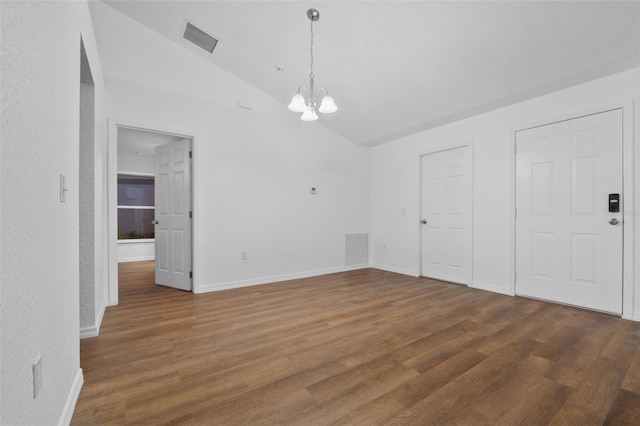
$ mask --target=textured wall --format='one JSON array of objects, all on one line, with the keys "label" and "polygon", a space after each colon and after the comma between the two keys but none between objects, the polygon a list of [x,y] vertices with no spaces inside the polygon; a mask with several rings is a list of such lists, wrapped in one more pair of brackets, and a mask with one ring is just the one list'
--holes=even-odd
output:
[{"label": "textured wall", "polygon": [[[79,211],[80,231],[79,240],[80,256],[79,260],[80,278],[80,327],[92,327],[95,323],[96,312],[95,299],[95,204],[94,195],[100,196],[95,193],[94,167],[95,119],[95,91],[92,79],[83,78],[80,87],[80,130],[79,153],[80,158],[79,173]],[[83,47],[82,74],[90,73],[88,62]]]},{"label": "textured wall", "polygon": [[108,227],[106,211],[107,199],[107,181],[106,176],[107,144],[106,92],[102,72],[102,68],[93,31],[93,25],[87,3],[81,2],[80,7],[82,16],[80,21],[81,27],[82,41],[85,48],[87,63],[84,68],[90,68],[93,82],[94,104],[94,129],[93,158],[87,158],[87,164],[93,163],[92,175],[93,179],[93,191],[92,195],[93,203],[93,245],[94,255],[93,262],[94,279],[85,281],[94,287],[86,292],[94,294],[94,299],[86,298],[81,301],[81,309],[86,305],[91,305],[94,315],[90,324],[83,322],[84,331],[88,330],[93,334],[97,334],[105,308],[108,304],[108,265],[107,235]]},{"label": "textured wall", "polygon": [[[73,2],[2,2],[1,74],[2,108],[0,179],[2,183],[1,214],[2,239],[1,243],[2,319],[2,388],[1,392],[2,416],[0,423],[9,425],[58,423],[79,369],[79,349],[78,326],[79,322],[78,205],[78,126],[80,66],[80,11],[84,4]],[[43,386],[39,396],[34,401],[32,393],[31,365],[37,355],[42,357]],[[67,203],[59,203],[59,173],[66,175],[67,189]]]},{"label": "textured wall", "polygon": [[[82,35],[95,84],[95,139],[93,161],[94,197],[94,220],[85,229],[93,227],[94,259],[93,299],[85,297],[86,308],[94,312],[93,327],[97,327],[107,301],[106,234],[106,217],[101,213],[106,205],[106,179],[101,178],[106,168],[106,126],[104,85],[88,7],[85,2],[2,2],[1,77],[2,108],[0,181],[3,188],[11,188],[1,193],[0,226],[3,232],[0,247],[0,273],[2,309],[1,362],[0,424],[52,424],[69,420],[82,377],[79,367],[79,225],[79,180],[80,42]],[[38,354],[42,356],[43,388],[36,400],[32,395],[31,364]],[[66,177],[67,186],[66,203],[59,202],[59,176],[62,172]]]},{"label": "textured wall", "polygon": [[[0,176],[0,422],[3,417],[2,414],[2,393],[1,384],[3,383],[2,374],[3,367],[2,358],[2,330],[3,326],[2,317],[2,283],[3,281],[2,266],[2,210],[1,206],[2,194],[1,188],[2,184],[1,174]],[[1,102],[3,95],[4,88],[1,84],[3,72],[1,65],[3,61],[3,58],[0,53],[0,167],[2,163],[2,147],[1,143],[3,134],[1,128],[4,122],[4,115],[5,105]],[[0,2],[0,25],[4,26],[4,24],[1,18],[3,13],[3,2]],[[2,38],[2,31],[0,31],[0,50],[3,46],[1,42]]]}]

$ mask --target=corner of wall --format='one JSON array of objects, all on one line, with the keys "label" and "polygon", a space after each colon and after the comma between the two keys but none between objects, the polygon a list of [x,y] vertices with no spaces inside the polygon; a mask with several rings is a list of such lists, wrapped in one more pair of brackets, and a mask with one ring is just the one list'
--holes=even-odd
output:
[{"label": "corner of wall", "polygon": [[512,289],[494,284],[487,283],[474,280],[469,287],[473,288],[510,296],[514,296],[515,294]]},{"label": "corner of wall", "polygon": [[107,299],[105,298],[102,302],[101,306],[97,313],[94,324],[89,326],[81,327],[80,330],[80,339],[84,339],[88,338],[97,337],[99,334],[100,327],[106,310],[107,304]]},{"label": "corner of wall", "polygon": [[372,268],[386,271],[414,277],[419,277],[420,273],[417,271],[408,269],[400,268],[388,265],[372,263],[370,267]]},{"label": "corner of wall", "polygon": [[84,382],[83,373],[82,369],[80,367],[75,374],[74,380],[69,393],[65,402],[64,408],[58,423],[59,426],[66,426],[70,424],[77,401],[82,387]]},{"label": "corner of wall", "polygon": [[105,254],[107,250],[107,230],[103,223],[106,219],[106,197],[105,193],[106,181],[103,175],[106,168],[107,137],[106,132],[106,92],[102,67],[96,40],[93,22],[88,1],[84,1],[80,6],[80,34],[93,81],[94,97],[93,96],[94,114],[93,144],[90,154],[94,163],[91,170],[94,179],[89,190],[93,199],[91,206],[93,218],[91,228],[94,248],[91,258],[87,260],[93,268],[92,279],[86,281],[91,288],[84,290],[88,296],[80,302],[91,306],[84,306],[85,310],[90,313],[86,321],[80,329],[80,338],[94,337],[98,334],[103,315],[108,302],[107,285],[108,276],[104,266]]}]

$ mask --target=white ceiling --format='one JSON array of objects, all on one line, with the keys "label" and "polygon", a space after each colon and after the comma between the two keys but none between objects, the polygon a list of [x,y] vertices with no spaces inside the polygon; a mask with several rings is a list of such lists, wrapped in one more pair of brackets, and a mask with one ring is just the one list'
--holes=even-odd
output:
[{"label": "white ceiling", "polygon": [[[305,11],[310,7],[318,8],[321,18],[314,25],[316,86],[329,88],[340,110],[334,114],[321,116],[319,122],[355,143],[371,146],[473,115],[639,65],[640,61],[640,1],[580,1],[564,2],[552,1],[446,2],[426,1],[148,1],[105,1],[112,7],[167,38],[280,100],[284,109],[298,86],[308,85],[309,63],[309,22]],[[185,18],[220,40],[212,56],[180,38]],[[277,73],[276,66],[285,70]]]},{"label": "white ceiling", "polygon": [[184,137],[123,127],[118,127],[118,137],[117,141],[118,147],[118,154],[146,156],[154,156],[156,146],[158,146],[184,139]]}]

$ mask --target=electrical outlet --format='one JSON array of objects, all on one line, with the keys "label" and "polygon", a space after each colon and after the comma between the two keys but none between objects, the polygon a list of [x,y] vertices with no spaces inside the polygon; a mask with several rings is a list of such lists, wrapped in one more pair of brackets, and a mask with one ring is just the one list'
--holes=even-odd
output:
[{"label": "electrical outlet", "polygon": [[42,387],[42,381],[43,383],[42,374],[41,356],[39,354],[34,361],[32,365],[33,385],[33,398],[35,399],[38,395]]},{"label": "electrical outlet", "polygon": [[246,252],[242,252],[241,255],[241,260],[246,261],[247,259],[247,254]]}]

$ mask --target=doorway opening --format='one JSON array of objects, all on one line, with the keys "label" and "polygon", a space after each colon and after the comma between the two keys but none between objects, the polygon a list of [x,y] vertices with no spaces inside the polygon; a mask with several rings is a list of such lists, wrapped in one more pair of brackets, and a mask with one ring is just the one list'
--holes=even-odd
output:
[{"label": "doorway opening", "polygon": [[149,127],[110,123],[109,152],[109,302],[111,306],[118,304],[118,265],[127,262],[150,262],[155,264],[155,280],[157,284],[189,291],[193,291],[192,200],[192,166],[194,137],[185,133],[153,129]]}]

